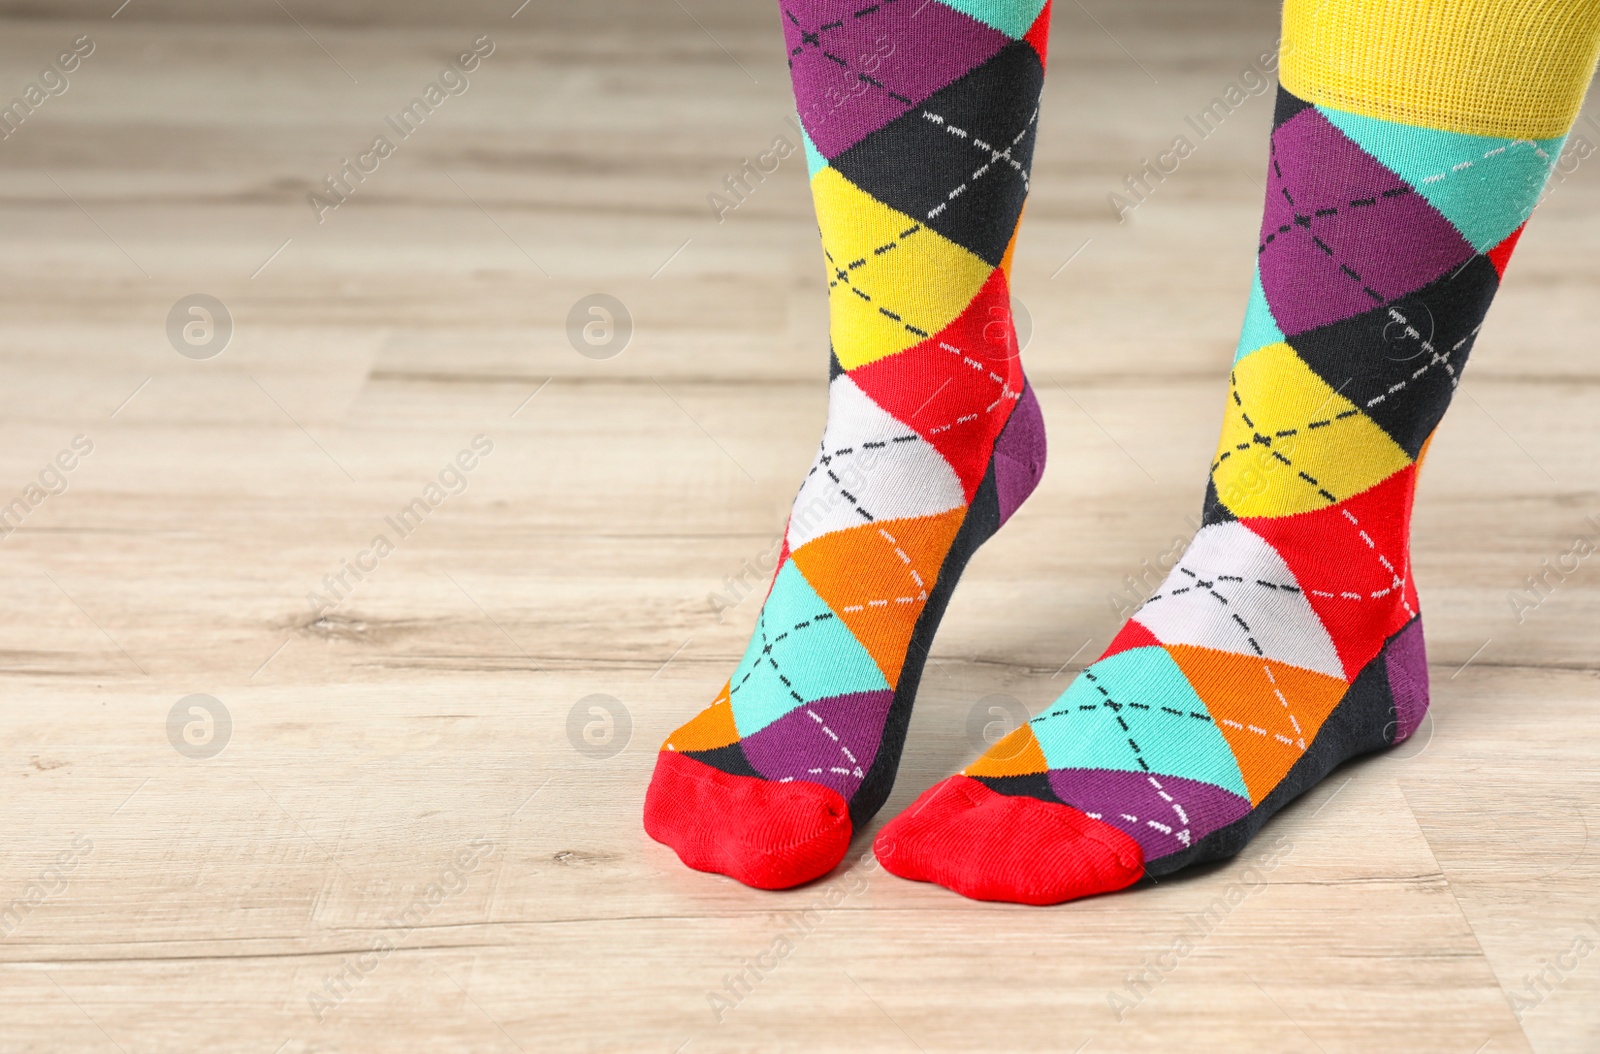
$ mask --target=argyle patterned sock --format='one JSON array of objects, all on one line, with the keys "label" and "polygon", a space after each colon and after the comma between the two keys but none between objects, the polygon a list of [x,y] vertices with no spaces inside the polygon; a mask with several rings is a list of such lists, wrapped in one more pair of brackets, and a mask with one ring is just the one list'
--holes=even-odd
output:
[{"label": "argyle patterned sock", "polygon": [[[1553,68],[1570,104],[1543,118],[1523,100],[1508,112],[1484,92],[1473,96],[1471,76],[1443,83],[1469,97],[1407,99],[1432,53],[1394,62],[1396,90],[1361,96],[1363,65],[1387,56],[1385,40],[1446,47],[1450,33],[1409,34],[1388,21],[1466,19],[1471,60],[1486,66],[1494,91],[1516,86],[1517,70],[1496,69],[1497,46],[1521,48],[1563,5],[1383,4],[1363,0],[1292,0],[1285,12],[1285,64],[1272,137],[1256,275],[1200,529],[1172,573],[1092,665],[1047,710],[928,793],[879,832],[876,850],[888,870],[977,898],[1045,904],[1121,888],[1144,876],[1236,854],[1275,811],[1303,793],[1341,762],[1405,739],[1417,728],[1429,701],[1422,629],[1407,547],[1416,470],[1458,380],[1524,223],[1558,154],[1595,58],[1597,5],[1572,6],[1556,37],[1576,40],[1577,59]],[[1533,78],[1552,76],[1549,55],[1497,55],[1503,66],[1521,59]],[[1355,33],[1368,45],[1326,55],[1330,37],[1297,29]],[[1549,101],[1551,85],[1526,79],[1510,98]],[[1470,29],[1511,9],[1539,22]],[[1445,112],[1434,127],[1416,122],[1418,109],[1441,107]]]},{"label": "argyle patterned sock", "polygon": [[780,563],[746,653],[716,701],[663,744],[645,806],[645,829],[694,868],[725,873],[755,887],[782,888],[818,877],[839,863],[853,831],[882,806],[893,780],[927,649],[958,577],[970,556],[1030,494],[1043,469],[1045,446],[1040,412],[1018,362],[1009,304],[1008,273],[1033,150],[1049,17],[1042,0],[782,0],[782,17],[828,275],[832,354],[828,419],[820,450],[790,512]]}]

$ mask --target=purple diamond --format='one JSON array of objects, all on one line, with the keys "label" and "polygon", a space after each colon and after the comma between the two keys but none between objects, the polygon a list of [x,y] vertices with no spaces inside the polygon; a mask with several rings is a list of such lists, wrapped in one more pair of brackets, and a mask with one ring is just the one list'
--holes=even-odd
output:
[{"label": "purple diamond", "polygon": [[790,0],[782,5],[782,20],[800,119],[819,152],[831,159],[991,57],[1010,41],[1006,35],[944,4],[919,0],[887,0],[872,7],[857,0]]},{"label": "purple diamond", "polygon": [[1309,106],[1274,131],[1259,255],[1261,281],[1271,312],[1284,333],[1289,336],[1365,312],[1404,296],[1458,268],[1476,254],[1451,223],[1409,185],[1352,141]]}]

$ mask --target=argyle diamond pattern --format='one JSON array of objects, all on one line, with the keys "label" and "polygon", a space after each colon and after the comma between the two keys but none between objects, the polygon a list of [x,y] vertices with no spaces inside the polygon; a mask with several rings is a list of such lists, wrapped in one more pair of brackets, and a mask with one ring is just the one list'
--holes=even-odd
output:
[{"label": "argyle diamond pattern", "polygon": [[887,793],[931,633],[962,563],[1031,490],[1044,455],[1037,408],[1018,361],[1008,290],[1009,255],[1027,190],[1043,75],[1046,5],[1032,0],[849,0],[782,0],[781,15],[806,147],[828,285],[833,368],[826,431],[790,513],[781,561],[741,663],[712,706],[667,739],[663,748],[732,775],[821,785],[843,797],[857,819],[875,810]]},{"label": "argyle diamond pattern", "polygon": [[1168,578],[1055,704],[995,746],[963,773],[994,791],[1070,805],[1132,838],[1144,852],[1144,873],[1157,875],[1238,850],[1258,820],[1345,757],[1409,736],[1427,704],[1418,601],[1409,564],[1409,522],[1418,461],[1450,401],[1509,255],[1561,147],[1561,140],[1492,139],[1400,124],[1314,106],[1279,89],[1256,271],[1200,530]]}]

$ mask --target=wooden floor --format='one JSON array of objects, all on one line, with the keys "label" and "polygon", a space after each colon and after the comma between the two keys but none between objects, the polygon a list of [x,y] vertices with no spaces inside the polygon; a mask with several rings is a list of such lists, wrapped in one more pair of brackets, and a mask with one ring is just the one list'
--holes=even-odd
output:
[{"label": "wooden floor", "polygon": [[[164,1051],[1287,1051],[1594,1052],[1600,1036],[1600,599],[1592,557],[1519,621],[1507,596],[1600,528],[1600,326],[1600,160],[1583,163],[1540,207],[1431,455],[1416,514],[1415,561],[1427,612],[1435,713],[1412,745],[1344,769],[1280,816],[1236,863],[1054,910],[976,903],[877,870],[864,832],[840,874],[782,895],[687,871],[638,822],[656,745],[716,692],[741,652],[759,602],[712,603],[774,541],[825,414],[826,299],[802,160],[790,158],[719,224],[706,196],[790,128],[791,103],[775,9],[743,0],[419,4],[199,3],[0,3],[0,99],[85,33],[95,49],[0,146],[0,500],[43,498],[0,544],[0,801],[0,1051]],[[1051,429],[1051,464],[1040,492],[972,563],[936,644],[887,818],[977,752],[990,707],[1042,708],[1118,628],[1110,596],[1192,529],[1251,271],[1272,96],[1250,97],[1121,225],[1106,198],[1275,41],[1270,2],[1058,3],[1041,141],[1014,286],[1033,324],[1025,358]],[[624,302],[634,329],[620,355],[590,359],[568,341],[568,310],[595,292]],[[484,33],[495,49],[408,139],[384,124]],[[383,133],[397,148],[321,222],[306,196]],[[233,334],[210,359],[204,332],[168,338],[168,312],[191,293],[221,300]],[[491,447],[409,534],[390,523],[478,436]],[[342,572],[351,595],[321,611],[307,597]]]}]

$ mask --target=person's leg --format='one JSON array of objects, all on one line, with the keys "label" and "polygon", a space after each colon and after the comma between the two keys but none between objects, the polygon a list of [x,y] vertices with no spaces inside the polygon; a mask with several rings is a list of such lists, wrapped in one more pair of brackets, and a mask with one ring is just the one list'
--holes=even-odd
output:
[{"label": "person's leg", "polygon": [[993,534],[1037,484],[1046,457],[1041,417],[1019,365],[1010,320],[1008,272],[1034,146],[1048,19],[1045,0],[779,0],[824,253],[831,315],[830,411],[820,450],[791,510],[780,563],[744,658],[712,706],[671,735],[661,749],[645,806],[645,829],[694,868],[728,874],[753,886],[781,889],[817,877],[838,864],[854,831],[880,808],[892,784],[927,649],[959,574],[976,547]]},{"label": "person's leg", "polygon": [[1271,815],[1349,758],[1399,742],[1417,728],[1429,701],[1422,629],[1407,550],[1416,468],[1450,399],[1513,248],[1581,103],[1600,42],[1600,0],[1288,0],[1284,13],[1282,81],[1274,122],[1257,268],[1198,534],[1172,574],[1056,703],[885,826],[874,845],[881,863],[899,876],[936,882],[974,898],[1050,903],[1127,886],[1140,878],[1236,854]]}]

